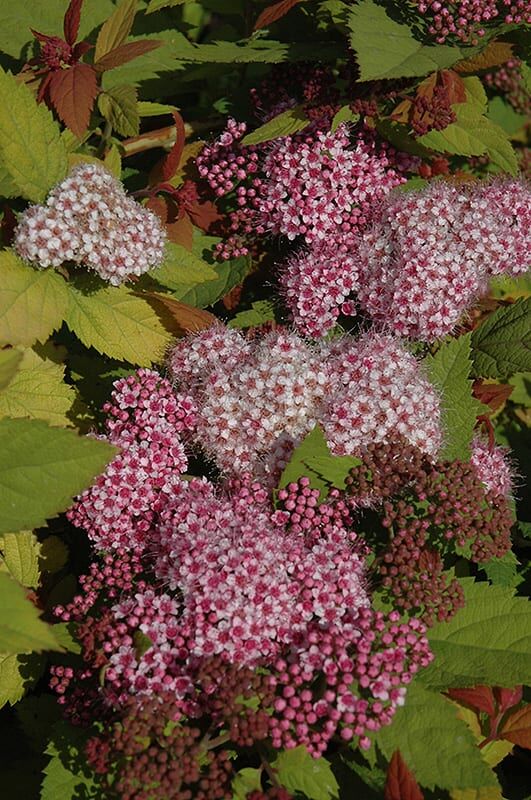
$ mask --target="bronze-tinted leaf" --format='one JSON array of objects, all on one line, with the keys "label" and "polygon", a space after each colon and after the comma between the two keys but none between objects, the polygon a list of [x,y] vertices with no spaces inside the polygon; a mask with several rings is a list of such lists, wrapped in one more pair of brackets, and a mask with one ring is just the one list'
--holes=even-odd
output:
[{"label": "bronze-tinted leaf", "polygon": [[508,60],[513,57],[512,44],[507,42],[490,41],[485,49],[478,55],[473,56],[454,65],[453,69],[462,73],[472,73],[505,63]]},{"label": "bronze-tinted leaf", "polygon": [[506,711],[521,702],[523,693],[523,686],[518,686],[514,688],[510,688],[494,687],[494,694],[498,703],[499,710]]},{"label": "bronze-tinted leaf", "polygon": [[99,71],[105,71],[122,65],[161,46],[162,41],[154,39],[145,39],[127,43],[113,49],[98,60],[94,65],[95,69]]},{"label": "bronze-tinted leaf", "polygon": [[424,800],[424,797],[413,774],[403,759],[399,750],[395,750],[388,767],[386,783],[384,791],[384,800]]},{"label": "bronze-tinted leaf", "polygon": [[468,706],[477,712],[482,711],[493,717],[496,715],[496,706],[492,688],[486,686],[480,685],[472,688],[452,689],[448,690],[446,694],[453,700],[462,705]]},{"label": "bronze-tinted leaf", "polygon": [[527,749],[531,749],[531,704],[528,704],[511,714],[504,724],[502,729],[498,735],[502,738]]},{"label": "bronze-tinted leaf", "polygon": [[69,45],[73,45],[77,38],[80,23],[81,11],[83,0],[71,0],[64,17],[64,36],[66,41]]},{"label": "bronze-tinted leaf", "polygon": [[169,296],[153,292],[144,292],[139,295],[156,305],[161,304],[170,314],[177,328],[182,335],[191,332],[195,332],[207,329],[213,325],[220,324],[219,319],[214,315],[202,309],[196,308],[176,300]]},{"label": "bronze-tinted leaf", "polygon": [[78,63],[67,69],[54,71],[51,76],[48,86],[48,93],[51,102],[59,117],[78,138],[82,138],[89,124],[90,116],[98,90],[96,73],[91,65]]},{"label": "bronze-tinted leaf", "polygon": [[137,0],[122,0],[112,15],[105,21],[100,30],[96,41],[95,56],[95,61],[99,61],[104,56],[120,46],[124,44],[131,31],[133,24],[137,6]]},{"label": "bronze-tinted leaf", "polygon": [[170,151],[162,162],[160,169],[161,177],[163,181],[169,181],[175,174],[179,167],[185,143],[185,129],[183,120],[181,116],[178,112],[174,112],[173,115],[175,123],[176,133],[176,137],[175,142]]},{"label": "bronze-tinted leaf", "polygon": [[290,11],[301,0],[280,0],[262,11],[257,20],[254,27],[255,30],[268,26],[282,17]]}]

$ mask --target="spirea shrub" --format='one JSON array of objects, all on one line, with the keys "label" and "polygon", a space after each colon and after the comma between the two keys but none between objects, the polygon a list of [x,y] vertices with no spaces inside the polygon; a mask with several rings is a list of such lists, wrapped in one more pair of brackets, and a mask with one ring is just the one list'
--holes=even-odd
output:
[{"label": "spirea shrub", "polygon": [[54,4],[24,4],[0,32],[0,719],[5,767],[0,796],[40,800],[334,800],[353,797],[403,800],[523,797],[531,727],[531,608],[529,604],[529,518],[525,479],[529,429],[530,321],[529,67],[525,36],[530,11],[526,2],[257,2],[122,2],[85,4],[66,0],[61,31]]}]

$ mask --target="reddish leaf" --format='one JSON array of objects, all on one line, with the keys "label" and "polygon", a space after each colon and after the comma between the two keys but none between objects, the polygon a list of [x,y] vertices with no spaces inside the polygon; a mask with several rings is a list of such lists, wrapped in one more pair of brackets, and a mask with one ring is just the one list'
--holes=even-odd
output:
[{"label": "reddish leaf", "polygon": [[494,694],[498,703],[499,711],[504,712],[516,705],[519,704],[522,699],[523,690],[521,685],[511,689],[499,687],[494,687]]},{"label": "reddish leaf", "polygon": [[83,0],[71,0],[64,17],[64,34],[66,42],[70,45],[73,45],[76,41],[79,29],[81,13],[81,8],[83,4]]},{"label": "reddish leaf", "polygon": [[90,116],[98,90],[97,76],[92,66],[84,63],[78,63],[67,69],[56,71],[52,73],[48,88],[49,97],[60,118],[72,131],[78,138],[82,137],[88,127]]},{"label": "reddish leaf", "polygon": [[462,80],[458,74],[451,70],[442,70],[439,74],[441,82],[448,96],[450,104],[463,103],[466,101],[466,96],[465,87]]},{"label": "reddish leaf", "polygon": [[531,704],[527,704],[522,708],[514,712],[505,722],[499,736],[502,738],[527,749],[531,749]]},{"label": "reddish leaf", "polygon": [[213,223],[221,219],[221,217],[214,203],[210,201],[202,202],[187,206],[187,211],[194,225],[205,231],[207,231]]},{"label": "reddish leaf", "polygon": [[175,174],[178,170],[184,147],[185,141],[185,129],[183,120],[181,116],[178,112],[173,112],[176,130],[176,137],[175,142],[170,151],[164,159],[160,167],[160,173],[163,181],[169,181]]},{"label": "reddish leaf", "polygon": [[240,302],[241,297],[243,288],[243,284],[239,284],[231,289],[222,299],[222,302],[227,311],[232,311],[236,309]]},{"label": "reddish leaf", "polygon": [[427,100],[431,101],[433,97],[434,91],[438,81],[438,73],[434,72],[422,81],[417,88],[416,95],[420,97],[426,98]]},{"label": "reddish leaf", "polygon": [[99,60],[108,53],[120,46],[124,44],[131,31],[133,25],[137,7],[137,0],[122,0],[117,7],[113,14],[105,21],[100,30],[96,41],[95,54],[95,61]]},{"label": "reddish leaf", "polygon": [[143,292],[139,296],[152,300],[156,304],[161,304],[170,314],[180,333],[183,334],[204,330],[220,323],[217,317],[209,312],[188,305],[176,300],[169,296],[153,292]]},{"label": "reddish leaf", "polygon": [[410,114],[413,106],[412,100],[406,98],[399,103],[395,108],[390,116],[390,119],[402,123],[408,123],[410,118]]},{"label": "reddish leaf", "polygon": [[486,686],[481,685],[472,688],[456,689],[449,689],[446,693],[450,698],[460,704],[468,706],[477,711],[483,711],[492,717],[496,716],[496,708],[494,696],[492,689]]},{"label": "reddish leaf", "polygon": [[95,69],[99,71],[105,71],[122,65],[157,48],[163,44],[162,40],[148,39],[144,39],[138,41],[126,43],[114,49],[107,53],[94,64]]},{"label": "reddish leaf", "polygon": [[393,754],[388,767],[386,783],[384,791],[384,800],[424,800],[424,797],[416,781],[414,776],[403,759],[398,749]]},{"label": "reddish leaf", "polygon": [[492,40],[481,53],[458,63],[453,68],[459,72],[466,73],[475,72],[502,64],[513,57],[512,49],[513,45],[507,42],[500,42]]},{"label": "reddish leaf", "polygon": [[93,45],[87,42],[78,42],[74,47],[72,53],[74,61],[78,61],[89,51],[93,48]]},{"label": "reddish leaf", "polygon": [[167,203],[165,199],[160,197],[151,197],[146,204],[146,207],[158,216],[161,220],[163,224],[166,224],[168,217],[168,208]]},{"label": "reddish leaf", "polygon": [[505,402],[514,390],[514,386],[508,384],[486,383],[479,381],[475,381],[473,387],[473,395],[484,404],[490,407],[491,411],[495,411],[502,407]]},{"label": "reddish leaf", "polygon": [[259,16],[255,24],[254,29],[255,30],[268,26],[282,17],[290,11],[300,0],[280,0],[280,1],[263,10]]},{"label": "reddish leaf", "polygon": [[179,244],[191,251],[193,243],[193,226],[189,216],[185,213],[173,222],[168,222],[166,225],[169,240],[177,244]]}]

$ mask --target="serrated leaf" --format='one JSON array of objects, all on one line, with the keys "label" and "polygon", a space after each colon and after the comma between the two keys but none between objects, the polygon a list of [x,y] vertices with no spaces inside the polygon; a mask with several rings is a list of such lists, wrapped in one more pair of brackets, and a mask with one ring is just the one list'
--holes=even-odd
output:
[{"label": "serrated leaf", "polygon": [[91,279],[87,278],[68,285],[69,295],[69,302],[64,321],[86,347],[94,347],[99,353],[140,366],[149,366],[153,363],[161,360],[171,339],[170,335],[162,323],[159,316],[148,302],[123,287],[110,287],[104,286],[91,291]]},{"label": "serrated leaf", "polygon": [[0,709],[7,703],[11,705],[18,703],[25,693],[31,689],[41,675],[43,666],[43,657],[37,654],[0,654]]},{"label": "serrated leaf", "polygon": [[157,116],[165,114],[170,114],[179,109],[175,106],[149,101],[139,101],[137,105],[138,113],[140,117],[148,117]]},{"label": "serrated leaf", "polygon": [[281,752],[271,765],[276,772],[280,784],[289,791],[302,793],[310,800],[330,800],[339,796],[339,786],[328,761],[323,758],[314,759],[303,745],[295,748]]},{"label": "serrated leaf", "polygon": [[525,706],[515,711],[506,719],[500,732],[502,738],[527,749],[531,749],[531,704],[526,704]]},{"label": "serrated leaf", "polygon": [[134,136],[138,134],[140,121],[137,105],[137,88],[129,84],[112,88],[105,92],[101,92],[98,98],[98,107],[101,113],[104,117],[121,136]]},{"label": "serrated leaf", "polygon": [[515,152],[504,131],[499,126],[495,125],[486,117],[478,113],[477,107],[467,103],[454,105],[456,121],[441,130],[433,130],[417,139],[421,144],[440,152],[467,156],[488,154],[491,161],[504,171],[513,175],[517,174],[518,166]]},{"label": "serrated leaf", "polygon": [[40,545],[35,535],[30,531],[21,531],[17,533],[5,533],[0,536],[0,549],[2,553],[3,565],[10,575],[22,585],[27,588],[37,588],[39,581],[39,567]]},{"label": "serrated leaf", "polygon": [[296,483],[301,476],[305,476],[310,478],[312,488],[320,490],[322,495],[326,494],[328,487],[327,482],[307,466],[307,461],[318,456],[327,457],[330,455],[326,439],[322,430],[319,425],[316,425],[294,450],[288,463],[282,473],[277,488],[282,489],[292,482]]},{"label": "serrated leaf", "polygon": [[[16,374],[22,358],[22,353],[16,349],[6,349],[1,351],[0,352],[0,392],[8,386],[10,382]],[[0,395],[0,402],[1,400],[1,393]]]},{"label": "serrated leaf", "polygon": [[190,287],[210,281],[216,280],[218,276],[214,268],[181,245],[170,242],[167,246],[164,261],[162,265],[149,273],[151,277],[163,285],[176,291],[187,291]]},{"label": "serrated leaf", "polygon": [[68,167],[66,149],[60,137],[60,131],[49,110],[43,105],[38,105],[32,93],[25,84],[17,82],[15,78],[0,67],[0,160],[23,197],[36,202],[42,201],[52,186],[61,181],[66,175]]},{"label": "serrated leaf", "polygon": [[525,372],[523,373],[517,373],[508,379],[509,384],[513,386],[513,391],[510,397],[511,402],[517,404],[522,405],[527,408],[531,408],[531,372]]},{"label": "serrated leaf", "polygon": [[492,586],[487,583],[476,583],[471,579],[463,579],[461,583],[464,589],[466,606],[458,611],[450,622],[437,624],[429,630],[430,645],[435,655],[435,661],[419,674],[418,680],[424,685],[440,689],[471,686],[482,684],[489,685],[512,686],[531,682],[531,602],[525,598],[515,597],[512,589],[500,586]]},{"label": "serrated leaf", "polygon": [[465,73],[472,72],[477,72],[504,63],[512,57],[512,51],[513,45],[507,42],[502,42],[491,40],[482,52],[476,55],[459,62],[455,65],[454,69],[459,72]]},{"label": "serrated leaf", "polygon": [[360,70],[360,81],[420,76],[449,67],[459,60],[461,53],[458,48],[443,45],[427,46],[414,39],[412,32],[407,26],[396,22],[387,15],[384,9],[371,0],[362,0],[352,11],[348,19],[348,25],[351,31],[350,42],[355,51]]},{"label": "serrated leaf", "polygon": [[156,307],[162,306],[169,313],[175,324],[176,332],[179,336],[191,332],[197,332],[208,328],[219,323],[219,319],[209,312],[183,303],[168,295],[151,292],[146,292],[141,296],[145,296],[149,301],[153,301]]},{"label": "serrated leaf", "polygon": [[426,357],[424,361],[430,380],[440,391],[442,395],[443,427],[445,431],[445,444],[440,456],[445,459],[468,459],[470,455],[470,445],[477,416],[485,407],[472,396],[472,382],[469,377],[472,364],[470,356],[471,350],[470,333],[442,344],[435,355]]},{"label": "serrated leaf", "polygon": [[254,25],[254,31],[268,26],[284,16],[296,5],[303,0],[279,0],[276,2],[264,9],[260,14]]},{"label": "serrated leaf", "polygon": [[472,333],[472,350],[474,374],[484,377],[497,378],[504,378],[514,373],[531,371],[531,298],[524,298],[509,306],[499,308],[481,325]]},{"label": "serrated leaf", "polygon": [[121,179],[122,165],[119,148],[113,143],[105,155],[103,162],[107,170],[113,174],[119,180]]},{"label": "serrated leaf", "polygon": [[[241,283],[248,273],[251,266],[251,261],[249,257],[243,256],[233,260],[221,263],[211,264],[218,278],[188,288],[183,286],[173,292],[173,297],[187,304],[200,308],[204,308],[214,304],[234,287]],[[211,237],[201,237],[194,245],[194,252],[199,255],[203,254],[203,242],[220,241]]]},{"label": "serrated leaf", "polygon": [[242,145],[254,145],[279,138],[291,135],[300,131],[307,127],[310,123],[303,110],[302,107],[296,107],[283,112],[270,120],[252,132],[246,135],[242,140]]},{"label": "serrated leaf", "polygon": [[38,270],[24,264],[12,251],[1,251],[0,256],[0,345],[10,344],[30,345],[37,341],[44,342],[53,331],[61,326],[68,303],[68,295],[64,279],[53,270]]},{"label": "serrated leaf", "polygon": [[273,304],[269,301],[264,300],[252,302],[252,309],[240,312],[228,323],[228,327],[244,329],[250,327],[257,326],[269,321],[274,321],[275,317]]},{"label": "serrated leaf", "polygon": [[467,104],[477,109],[479,113],[483,114],[487,112],[488,104],[488,99],[483,85],[480,79],[476,76],[462,78],[462,82],[465,88],[466,100]]},{"label": "serrated leaf", "polygon": [[255,790],[261,791],[262,787],[261,780],[261,769],[245,768],[238,771],[232,782],[233,800],[246,800],[248,794]]},{"label": "serrated leaf", "polygon": [[318,475],[329,486],[341,489],[344,489],[346,485],[346,480],[351,470],[362,463],[361,459],[351,456],[316,455],[306,459],[304,463],[313,473]]},{"label": "serrated leaf", "polygon": [[60,720],[52,727],[51,739],[46,749],[46,754],[52,757],[44,769],[44,778],[41,788],[40,800],[89,800],[98,796],[97,784],[87,765],[84,753],[84,748],[87,737],[87,731],[83,728],[75,728]]},{"label": "serrated leaf", "polygon": [[512,106],[497,95],[489,102],[488,116],[490,120],[504,130],[509,136],[513,136],[527,124],[527,116],[523,114],[516,112]]},{"label": "serrated leaf", "polygon": [[42,419],[53,425],[69,425],[67,414],[75,399],[75,393],[72,387],[64,383],[64,366],[42,358],[34,350],[28,349],[23,351],[18,371],[9,385],[0,395],[0,419],[4,417],[18,418],[23,417]]},{"label": "serrated leaf", "polygon": [[332,120],[331,129],[332,132],[335,132],[339,126],[344,123],[357,123],[360,118],[360,114],[356,113],[352,111],[349,105],[345,105],[337,111]]},{"label": "serrated leaf", "polygon": [[78,138],[82,138],[87,130],[98,89],[96,72],[91,65],[79,62],[66,69],[53,71],[48,86],[49,97],[59,117]]},{"label": "serrated leaf", "polygon": [[74,431],[50,427],[42,420],[17,420],[5,419],[0,421],[0,451],[3,457],[0,466],[0,533],[32,528],[43,525],[46,520],[67,509],[75,496],[85,489],[115,455],[116,449],[104,442],[80,436]]},{"label": "serrated leaf", "polygon": [[384,793],[384,800],[423,800],[423,796],[413,774],[401,755],[400,750],[397,749],[392,756],[388,767],[387,776]]},{"label": "serrated leaf", "polygon": [[193,2],[196,0],[150,0],[149,4],[145,12],[147,15],[155,12],[163,8],[171,7],[175,7],[180,5],[184,5],[186,3]]},{"label": "serrated leaf", "polygon": [[138,39],[138,40],[125,43],[107,53],[93,65],[97,71],[103,72],[123,65],[132,60],[133,60],[154,50],[161,46],[162,42],[156,39]]},{"label": "serrated leaf", "polygon": [[122,0],[114,12],[105,22],[100,29],[96,42],[94,56],[94,61],[98,61],[105,55],[125,42],[131,31],[133,24],[137,6],[137,0]]},{"label": "serrated leaf", "polygon": [[27,597],[24,588],[7,574],[0,572],[0,652],[11,654],[24,653],[28,651],[59,650],[61,649],[53,635],[52,628],[41,620],[37,609]]},{"label": "serrated leaf", "polygon": [[512,588],[518,586],[522,579],[518,572],[519,563],[514,553],[511,549],[501,558],[495,558],[481,565],[489,580],[492,584]]},{"label": "serrated leaf", "polygon": [[496,776],[482,759],[472,734],[465,723],[457,717],[457,708],[449,701],[436,693],[428,691],[414,682],[408,689],[405,705],[398,709],[391,724],[382,728],[373,738],[386,759],[390,759],[395,750],[399,749],[421,786],[431,789],[466,789],[487,786],[497,786]]},{"label": "serrated leaf", "polygon": [[77,654],[81,653],[81,645],[75,637],[75,623],[58,623],[53,626],[54,637],[64,650],[71,653]]}]

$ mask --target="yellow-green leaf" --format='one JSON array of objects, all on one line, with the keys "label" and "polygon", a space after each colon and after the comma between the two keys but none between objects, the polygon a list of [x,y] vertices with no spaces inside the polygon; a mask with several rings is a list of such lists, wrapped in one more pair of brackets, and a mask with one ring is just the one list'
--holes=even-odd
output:
[{"label": "yellow-green leaf", "polygon": [[140,366],[148,366],[162,359],[171,337],[154,308],[145,300],[134,294],[124,287],[106,287],[90,290],[90,278],[69,284],[70,303],[66,314],[66,323],[72,332],[88,347],[94,347],[99,353]]},{"label": "yellow-green leaf", "polygon": [[22,585],[28,588],[37,588],[39,581],[39,567],[40,545],[34,533],[30,531],[21,531],[17,533],[4,533],[0,538],[0,550],[2,554],[2,565],[6,571]]},{"label": "yellow-green leaf", "polygon": [[137,105],[137,109],[140,117],[148,117],[157,116],[165,114],[173,114],[173,112],[179,110],[176,106],[148,101],[139,101]]},{"label": "yellow-green leaf", "polygon": [[295,133],[307,127],[310,123],[301,106],[298,106],[287,110],[279,114],[255,130],[245,136],[241,143],[247,145],[257,144],[294,134]]},{"label": "yellow-green leaf", "polygon": [[0,572],[0,651],[7,654],[23,653],[29,651],[57,650],[61,649],[54,637],[51,626],[41,620],[38,610],[32,602],[27,598],[25,589],[21,585],[8,575]]},{"label": "yellow-green leaf", "polygon": [[64,279],[52,269],[39,270],[24,264],[12,251],[1,251],[0,256],[0,346],[7,344],[31,346],[36,340],[44,342],[52,332],[61,326],[68,303],[68,295]]},{"label": "yellow-green leaf", "polygon": [[151,277],[163,285],[176,290],[184,290],[198,284],[217,279],[218,275],[216,271],[202,259],[181,245],[169,242],[166,248],[166,255],[162,265],[150,273]]},{"label": "yellow-green leaf", "polygon": [[98,106],[101,113],[105,119],[109,121],[115,131],[123,136],[134,136],[138,134],[139,130],[139,114],[137,104],[137,90],[135,86],[131,85],[124,85],[111,88],[105,92],[101,92],[98,98]]},{"label": "yellow-green leaf", "polygon": [[43,540],[40,546],[40,566],[41,570],[51,573],[58,572],[66,563],[68,559],[68,549],[65,543],[58,536],[52,535]]},{"label": "yellow-green leaf", "polygon": [[0,351],[0,392],[8,385],[15,375],[22,359],[22,353],[16,349],[7,349]]},{"label": "yellow-green leaf", "polygon": [[99,32],[96,43],[94,57],[94,62],[98,61],[105,55],[125,42],[131,31],[136,12],[137,0],[123,0],[120,4],[109,18],[105,22],[102,26]]},{"label": "yellow-green leaf", "polygon": [[13,705],[18,702],[40,677],[43,665],[43,658],[36,654],[9,654],[1,653],[0,658],[0,709],[7,703]]},{"label": "yellow-green leaf", "polygon": [[60,130],[46,106],[38,103],[30,90],[25,84],[17,82],[15,78],[0,67],[0,155],[2,164],[23,197],[36,202],[42,201],[53,186],[64,178],[67,172],[67,158],[66,149],[60,135]]},{"label": "yellow-green leaf", "polygon": [[113,143],[106,154],[103,162],[108,171],[112,173],[116,178],[121,179],[122,165],[120,152],[117,146]]},{"label": "yellow-green leaf", "polygon": [[75,390],[64,382],[64,366],[46,358],[42,358],[32,349],[22,351],[22,360],[16,374],[6,389],[0,393],[0,418],[5,417],[17,418],[24,417],[42,419],[53,425],[65,426],[69,424],[67,413],[71,408],[75,398]]}]

